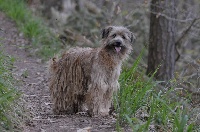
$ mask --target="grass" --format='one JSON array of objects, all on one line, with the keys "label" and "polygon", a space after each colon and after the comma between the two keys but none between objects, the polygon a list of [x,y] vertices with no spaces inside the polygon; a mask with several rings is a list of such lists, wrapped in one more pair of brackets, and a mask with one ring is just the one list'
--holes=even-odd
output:
[{"label": "grass", "polygon": [[19,30],[23,33],[25,37],[29,38],[32,43],[31,48],[37,49],[34,51],[38,51],[35,53],[44,59],[47,59],[54,55],[56,53],[62,48],[63,48],[61,43],[56,36],[52,33],[42,21],[41,19],[33,15],[32,15],[31,11],[27,8],[25,3],[24,0],[0,0],[0,10],[1,10],[7,14],[11,19],[15,21],[17,25]]},{"label": "grass", "polygon": [[186,109],[182,107],[182,104],[171,99],[169,95],[172,91],[165,92],[163,91],[157,92],[156,87],[158,87],[158,83],[152,80],[153,76],[148,79],[144,77],[146,73],[140,72],[139,65],[142,55],[140,55],[135,62],[133,66],[129,69],[125,69],[122,73],[119,80],[121,89],[118,92],[114,97],[114,105],[116,110],[117,116],[117,130],[122,132],[122,127],[127,123],[132,130],[133,131],[142,132],[146,131],[150,131],[151,128],[157,131],[166,131],[181,132],[185,131],[190,132],[194,130],[193,123],[189,122],[189,114]]},{"label": "grass", "polygon": [[5,56],[0,50],[0,131],[20,131],[22,126],[23,120],[22,109],[19,104],[20,100],[20,95],[14,85],[15,80],[13,79],[12,74],[10,69],[12,69],[12,64],[14,61],[14,59],[8,56]]}]

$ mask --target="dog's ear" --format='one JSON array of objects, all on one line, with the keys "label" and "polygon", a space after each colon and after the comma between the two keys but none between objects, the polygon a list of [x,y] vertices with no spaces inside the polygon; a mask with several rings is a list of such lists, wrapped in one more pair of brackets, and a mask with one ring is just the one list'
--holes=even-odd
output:
[{"label": "dog's ear", "polygon": [[131,43],[134,43],[136,39],[135,35],[131,32],[130,33],[130,37]]},{"label": "dog's ear", "polygon": [[109,26],[105,28],[102,30],[102,39],[107,38],[110,32],[113,28],[112,26]]}]

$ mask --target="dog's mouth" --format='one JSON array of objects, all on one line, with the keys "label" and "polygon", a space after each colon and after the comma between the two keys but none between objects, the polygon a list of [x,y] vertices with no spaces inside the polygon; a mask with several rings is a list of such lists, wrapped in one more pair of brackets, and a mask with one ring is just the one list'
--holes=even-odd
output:
[{"label": "dog's mouth", "polygon": [[122,48],[119,46],[120,47],[114,46],[115,49],[118,54],[120,52]]},{"label": "dog's mouth", "polygon": [[123,46],[121,41],[116,41],[112,44],[116,52],[119,53],[121,50]]},{"label": "dog's mouth", "polygon": [[106,49],[116,53],[119,54],[123,54],[125,50],[126,47],[123,45],[121,41],[116,41],[109,43],[106,47]]}]

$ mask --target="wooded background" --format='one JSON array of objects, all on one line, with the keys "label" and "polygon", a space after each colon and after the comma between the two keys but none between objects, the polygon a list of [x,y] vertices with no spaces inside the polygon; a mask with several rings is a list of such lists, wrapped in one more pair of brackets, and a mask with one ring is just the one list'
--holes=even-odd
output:
[{"label": "wooded background", "polygon": [[120,0],[59,0],[28,0],[28,3],[36,13],[38,13],[43,17],[45,17],[48,22],[60,36],[66,45],[91,46],[96,47],[100,39],[100,30],[108,25],[120,25],[128,27],[135,34],[137,38],[136,42],[133,46],[133,53],[131,58],[132,62],[141,51],[141,49],[145,48],[145,53],[143,65],[147,70],[147,74],[150,75],[158,68],[155,78],[162,81],[168,81],[178,77],[178,78],[191,87],[190,82],[194,88],[198,91],[199,85],[200,49],[200,41],[199,37],[200,33],[200,18],[199,14],[200,10],[200,0]]}]

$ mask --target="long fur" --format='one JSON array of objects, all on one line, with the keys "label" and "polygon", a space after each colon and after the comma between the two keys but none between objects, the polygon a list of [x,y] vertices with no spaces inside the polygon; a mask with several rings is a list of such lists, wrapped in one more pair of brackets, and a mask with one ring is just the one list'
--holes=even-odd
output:
[{"label": "long fur", "polygon": [[[57,114],[63,114],[67,113],[70,114],[85,111],[92,115],[107,115],[111,106],[112,94],[119,89],[119,85],[118,80],[120,73],[122,61],[127,58],[132,49],[131,43],[133,38],[133,34],[127,29],[123,27],[119,27],[109,26],[104,29],[102,33],[102,43],[101,47],[97,48],[80,48],[78,47],[70,49],[65,53],[64,53],[60,59],[54,58],[51,60],[50,69],[50,81],[49,86],[53,103],[53,111]],[[113,47],[113,43],[119,40],[122,42],[122,47],[120,53],[116,53],[115,49]],[[120,37],[113,38],[113,33],[117,34]],[[122,39],[120,34],[126,35],[126,39]]]}]

